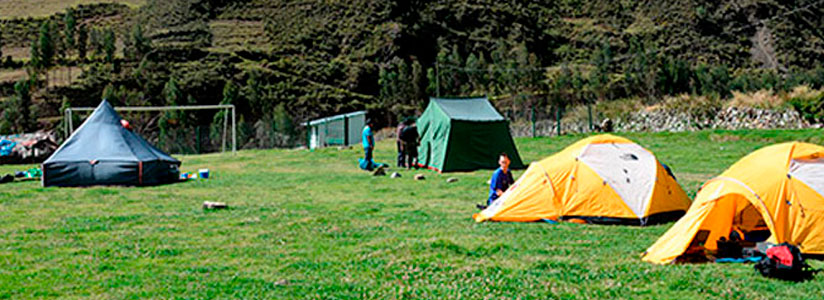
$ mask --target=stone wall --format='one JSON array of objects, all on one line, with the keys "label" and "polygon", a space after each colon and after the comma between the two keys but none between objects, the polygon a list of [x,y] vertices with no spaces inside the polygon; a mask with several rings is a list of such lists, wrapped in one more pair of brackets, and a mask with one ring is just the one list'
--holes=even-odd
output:
[{"label": "stone wall", "polygon": [[[789,109],[776,110],[746,107],[726,107],[710,113],[691,113],[666,109],[642,110],[630,114],[626,117],[613,120],[614,131],[625,132],[631,132],[692,131],[706,129],[786,129],[821,128],[821,124],[808,124],[795,110]],[[590,132],[588,120],[566,120],[562,121],[561,128],[563,134]],[[552,136],[557,134],[557,126],[555,120],[540,120],[535,122],[535,131],[537,136]],[[516,122],[511,123],[511,129],[513,136],[520,137],[532,136],[532,122]],[[600,124],[594,124],[597,130]]]}]

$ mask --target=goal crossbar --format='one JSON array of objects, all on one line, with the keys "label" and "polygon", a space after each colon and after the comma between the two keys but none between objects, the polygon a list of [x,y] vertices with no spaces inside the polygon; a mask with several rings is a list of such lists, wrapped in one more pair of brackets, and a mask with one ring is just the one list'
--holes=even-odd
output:
[{"label": "goal crossbar", "polygon": [[[115,111],[160,111],[183,110],[218,110],[231,111],[231,115],[232,145],[232,154],[236,153],[237,149],[236,144],[237,140],[236,127],[236,112],[234,104],[220,104],[218,105],[195,105],[173,106],[134,106],[114,107]],[[64,125],[65,123],[64,130],[65,136],[69,136],[74,132],[73,121],[73,112],[84,112],[93,111],[95,107],[69,107],[64,110]],[[224,114],[224,134],[222,150],[225,151],[225,135],[227,124],[229,119]]]}]

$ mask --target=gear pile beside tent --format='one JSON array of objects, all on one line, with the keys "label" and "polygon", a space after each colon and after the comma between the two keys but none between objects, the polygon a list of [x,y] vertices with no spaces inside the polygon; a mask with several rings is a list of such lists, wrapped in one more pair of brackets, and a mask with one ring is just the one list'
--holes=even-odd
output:
[{"label": "gear pile beside tent", "polygon": [[651,152],[625,138],[606,134],[589,137],[579,141],[556,154],[531,164],[525,172],[503,195],[487,208],[472,217],[477,221],[508,221],[527,222],[543,220],[581,220],[588,223],[609,224],[646,225],[671,221],[683,215],[690,204],[690,200],[680,186]]},{"label": "gear pile beside tent", "polygon": [[19,134],[4,136],[0,136],[0,164],[38,163],[50,156],[58,147],[53,131],[39,131],[41,132]]},{"label": "gear pile beside tent", "polygon": [[737,162],[719,176],[706,182],[696,195],[695,200],[684,217],[676,223],[645,252],[643,260],[660,264],[689,259],[690,254],[704,256],[707,251],[712,252],[719,250],[719,241],[734,232],[740,232],[744,241],[752,242],[765,241],[776,244],[786,242],[798,246],[803,254],[824,254],[824,147],[806,143],[792,142],[769,146],[751,153]]},{"label": "gear pile beside tent", "polygon": [[178,181],[180,162],[152,145],[135,133],[123,126],[121,118],[109,103],[104,99],[88,118],[60,147],[56,152],[43,163],[42,168],[43,173],[42,182],[43,186],[72,186],[117,185],[142,186],[170,183]]}]

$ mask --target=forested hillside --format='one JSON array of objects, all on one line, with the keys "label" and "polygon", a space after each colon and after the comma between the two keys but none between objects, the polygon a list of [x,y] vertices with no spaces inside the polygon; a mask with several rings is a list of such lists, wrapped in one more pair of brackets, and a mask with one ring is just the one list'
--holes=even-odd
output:
[{"label": "forested hillside", "polygon": [[[638,98],[650,104],[664,96],[688,93],[724,98],[733,91],[788,90],[803,84],[819,89],[824,81],[824,1],[697,1],[693,0],[637,1],[382,1],[146,0],[140,7],[116,3],[88,4],[54,12],[49,17],[0,15],[0,66],[0,96],[3,100],[2,134],[57,126],[61,107],[94,105],[103,96],[117,105],[236,104],[241,116],[241,140],[244,147],[292,146],[301,142],[299,123],[315,117],[367,108],[384,126],[423,109],[429,96],[458,96],[489,95],[497,106],[515,118],[534,108],[542,116],[552,117],[570,105]],[[180,146],[194,130],[208,140],[221,115],[169,113],[158,117],[138,116],[146,132]],[[820,116],[821,99],[796,106]],[[189,152],[198,147],[190,144],[171,150]]]}]

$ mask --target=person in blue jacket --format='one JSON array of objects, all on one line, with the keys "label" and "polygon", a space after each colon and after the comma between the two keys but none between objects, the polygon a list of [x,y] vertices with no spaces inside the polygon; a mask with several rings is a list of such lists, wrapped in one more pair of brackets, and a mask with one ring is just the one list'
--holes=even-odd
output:
[{"label": "person in blue jacket", "polygon": [[489,195],[486,205],[478,205],[478,208],[484,209],[490,205],[504,193],[514,182],[512,174],[509,168],[510,160],[506,153],[501,153],[499,156],[499,168],[495,170],[490,180]]},{"label": "person in blue jacket", "polygon": [[364,160],[367,165],[367,170],[372,170],[374,167],[372,161],[373,161],[374,141],[374,136],[372,130],[373,125],[373,121],[369,120],[366,120],[366,124],[362,132],[362,142],[364,149]]}]

